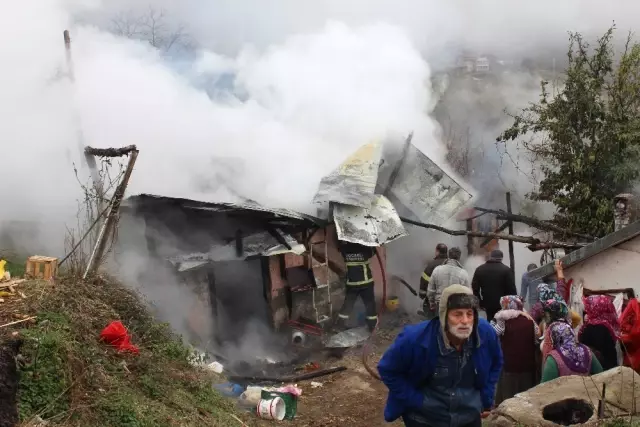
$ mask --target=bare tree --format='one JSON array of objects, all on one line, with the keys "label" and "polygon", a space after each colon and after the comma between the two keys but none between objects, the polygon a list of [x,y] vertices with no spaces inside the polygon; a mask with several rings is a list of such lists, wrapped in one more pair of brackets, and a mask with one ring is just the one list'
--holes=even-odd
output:
[{"label": "bare tree", "polygon": [[193,47],[193,41],[186,31],[184,26],[180,24],[174,25],[169,22],[164,9],[159,10],[149,6],[147,11],[141,14],[137,14],[132,11],[118,13],[111,21],[110,28],[111,32],[120,36],[147,41],[152,46],[166,53],[177,50],[184,49],[189,49]]}]

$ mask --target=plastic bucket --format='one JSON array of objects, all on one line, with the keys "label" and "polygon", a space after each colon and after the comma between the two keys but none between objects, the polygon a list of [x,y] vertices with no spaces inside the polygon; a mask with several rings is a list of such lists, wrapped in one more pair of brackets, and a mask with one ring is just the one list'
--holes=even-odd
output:
[{"label": "plastic bucket", "polygon": [[391,296],[387,299],[386,303],[386,307],[389,312],[393,312],[397,310],[399,306],[399,298],[395,296]]},{"label": "plastic bucket", "polygon": [[257,406],[257,413],[259,417],[264,419],[279,420],[279,421],[284,420],[286,413],[286,405],[283,399],[279,397],[274,398],[269,400],[263,399],[260,400]]}]

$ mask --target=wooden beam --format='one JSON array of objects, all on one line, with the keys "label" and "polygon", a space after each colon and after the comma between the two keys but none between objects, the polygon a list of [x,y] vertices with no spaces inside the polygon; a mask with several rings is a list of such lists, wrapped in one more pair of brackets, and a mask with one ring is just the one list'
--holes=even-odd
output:
[{"label": "wooden beam", "polygon": [[542,230],[551,231],[568,236],[572,236],[592,241],[596,239],[595,237],[581,233],[577,233],[555,225],[547,221],[543,221],[535,218],[503,211],[478,207],[474,209],[484,212],[491,213],[497,215],[499,219],[510,220],[516,222],[524,223]]},{"label": "wooden beam", "polygon": [[121,157],[138,151],[135,145],[130,145],[125,147],[119,148],[95,148],[88,146],[84,149],[85,154],[89,154],[94,156],[105,157]]},{"label": "wooden beam", "polygon": [[497,239],[532,244],[542,243],[539,239],[534,238],[530,236],[510,235],[495,233],[473,231],[461,230],[453,230],[432,224],[423,223],[405,218],[400,217],[401,221],[410,224],[424,228],[440,231],[450,235],[458,236],[485,237],[483,238]]},{"label": "wooden beam", "polygon": [[94,273],[103,257],[110,235],[117,220],[117,216],[119,211],[120,205],[122,201],[139,152],[135,150],[135,146],[129,146],[134,147],[134,151],[130,151],[130,156],[128,164],[123,177],[121,181],[115,190],[108,216],[104,223],[99,235],[83,276],[83,280],[90,274]]}]

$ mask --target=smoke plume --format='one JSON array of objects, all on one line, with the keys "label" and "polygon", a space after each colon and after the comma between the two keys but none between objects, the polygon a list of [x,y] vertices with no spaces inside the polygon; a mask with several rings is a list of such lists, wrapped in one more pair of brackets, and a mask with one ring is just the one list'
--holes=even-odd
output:
[{"label": "smoke plume", "polygon": [[[378,0],[273,1],[239,0],[129,1],[23,0],[4,5],[0,23],[8,36],[1,45],[0,96],[0,135],[4,149],[0,177],[3,199],[0,221],[3,233],[20,220],[37,233],[10,236],[18,247],[60,255],[64,224],[73,224],[82,194],[77,183],[88,180],[80,148],[137,145],[141,153],[127,194],[146,192],[208,201],[235,200],[242,196],[273,206],[313,212],[310,203],[320,179],[360,145],[375,139],[399,141],[413,130],[415,144],[446,169],[451,150],[465,151],[464,138],[452,138],[446,129],[455,128],[455,135],[470,135],[466,171],[460,171],[488,205],[501,203],[502,191],[513,190],[517,208],[531,186],[521,167],[507,166],[493,141],[506,123],[501,111],[516,109],[537,98],[536,82],[562,66],[567,30],[583,31],[589,36],[599,35],[615,20],[623,31],[631,27],[640,5],[629,1],[568,0],[561,3],[546,0],[539,2],[436,0],[395,2]],[[440,95],[432,91],[432,80],[456,66],[458,58],[470,50],[476,57],[489,55],[512,65],[504,75],[481,87],[453,80]],[[389,249],[412,252],[412,257],[389,256],[399,260],[394,269],[419,272],[438,241],[465,246],[437,233],[424,233],[398,242]],[[167,286],[147,288],[170,316],[189,307],[166,279]],[[64,28],[72,31],[72,64],[66,63],[62,35]],[[524,58],[537,65],[534,72],[521,70]],[[130,267],[129,277],[136,278],[139,267]]]}]

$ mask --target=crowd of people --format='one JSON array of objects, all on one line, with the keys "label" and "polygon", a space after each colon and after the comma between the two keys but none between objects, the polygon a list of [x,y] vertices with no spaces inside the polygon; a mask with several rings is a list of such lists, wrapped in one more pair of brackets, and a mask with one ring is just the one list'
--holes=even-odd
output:
[{"label": "crowd of people", "polygon": [[[407,427],[437,427],[444,426],[481,427],[483,417],[503,401],[544,382],[568,375],[590,376],[623,364],[640,372],[640,305],[635,297],[630,299],[620,316],[609,295],[592,295],[583,299],[584,315],[576,314],[567,303],[570,293],[560,260],[555,262],[555,277],[547,283],[531,278],[529,273],[538,267],[531,263],[523,275],[519,294],[512,270],[502,262],[503,255],[500,250],[493,250],[487,262],[476,269],[471,280],[460,262],[461,250],[440,244],[436,247],[436,256],[421,276],[421,295],[424,299],[426,321],[406,327],[384,354],[378,366],[379,374],[389,390],[384,417],[389,423],[401,417]],[[486,312],[486,320],[479,314]]]}]

